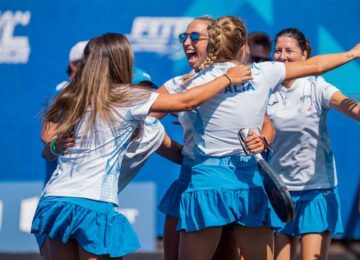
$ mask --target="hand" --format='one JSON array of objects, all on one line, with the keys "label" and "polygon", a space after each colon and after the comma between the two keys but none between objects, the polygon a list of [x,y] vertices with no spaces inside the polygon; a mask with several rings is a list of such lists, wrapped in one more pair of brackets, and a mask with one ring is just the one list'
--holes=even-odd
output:
[{"label": "hand", "polygon": [[56,142],[55,147],[57,152],[62,153],[60,154],[66,155],[70,153],[70,152],[66,150],[67,148],[72,147],[75,145],[75,138],[72,136],[68,136],[66,137],[62,137],[57,139]]},{"label": "hand", "polygon": [[254,131],[250,130],[249,134],[245,141],[245,144],[248,150],[252,153],[260,153],[264,151],[265,149],[265,147],[263,141],[260,136],[255,133]]},{"label": "hand", "polygon": [[356,45],[348,52],[352,59],[353,58],[359,58],[360,56],[360,43],[359,43]]},{"label": "hand", "polygon": [[226,73],[226,74],[229,78],[231,80],[231,84],[237,84],[245,82],[253,79],[251,74],[251,70],[250,67],[242,64],[228,69]]}]

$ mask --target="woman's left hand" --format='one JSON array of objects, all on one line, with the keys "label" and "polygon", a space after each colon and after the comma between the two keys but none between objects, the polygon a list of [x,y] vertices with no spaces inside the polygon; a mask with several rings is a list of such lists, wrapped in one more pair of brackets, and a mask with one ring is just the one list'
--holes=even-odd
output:
[{"label": "woman's left hand", "polygon": [[246,146],[248,150],[252,153],[259,153],[263,152],[265,148],[262,138],[253,131],[251,129],[250,132],[248,136],[245,141]]}]

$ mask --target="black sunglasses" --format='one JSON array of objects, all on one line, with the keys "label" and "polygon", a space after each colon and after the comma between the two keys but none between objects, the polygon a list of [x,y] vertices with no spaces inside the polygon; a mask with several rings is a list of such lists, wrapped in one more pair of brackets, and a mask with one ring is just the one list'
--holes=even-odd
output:
[{"label": "black sunglasses", "polygon": [[184,33],[179,34],[179,39],[180,43],[184,43],[187,39],[189,36],[190,38],[190,40],[195,43],[199,41],[200,39],[201,34],[198,32],[194,32],[188,33],[184,32]]},{"label": "black sunglasses", "polygon": [[272,59],[265,57],[253,56],[252,54],[251,58],[252,62],[259,63],[257,62],[262,62],[269,61]]}]

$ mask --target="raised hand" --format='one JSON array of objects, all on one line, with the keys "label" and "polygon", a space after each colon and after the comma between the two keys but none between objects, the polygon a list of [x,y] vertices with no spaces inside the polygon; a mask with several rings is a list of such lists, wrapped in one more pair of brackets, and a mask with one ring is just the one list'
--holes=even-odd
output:
[{"label": "raised hand", "polygon": [[254,154],[263,152],[265,150],[265,146],[263,141],[260,136],[255,133],[254,131],[250,130],[249,134],[246,139],[245,142],[247,148],[251,153],[255,153]]},{"label": "raised hand", "polygon": [[67,136],[69,137],[58,138],[56,142],[56,150],[60,153],[64,155],[71,153],[66,149],[72,147],[75,145],[75,138],[72,136]]},{"label": "raised hand", "polygon": [[249,66],[241,64],[239,65],[235,65],[237,66],[228,69],[226,73],[226,76],[230,79],[231,83],[229,84],[237,84],[245,82],[253,79],[251,74],[251,70]]}]

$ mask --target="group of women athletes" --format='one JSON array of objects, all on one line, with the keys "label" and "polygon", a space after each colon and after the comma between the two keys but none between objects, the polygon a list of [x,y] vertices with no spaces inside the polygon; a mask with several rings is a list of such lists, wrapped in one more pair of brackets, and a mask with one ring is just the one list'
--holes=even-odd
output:
[{"label": "group of women athletes", "polygon": [[[325,118],[330,106],[359,121],[360,105],[349,99],[318,75],[360,57],[360,44],[347,52],[310,57],[311,47],[301,32],[292,28],[281,31],[275,38],[274,62],[248,64],[247,30],[239,17],[225,16],[218,19],[203,17],[194,20],[179,37],[189,63],[193,70],[189,73],[169,80],[155,93],[130,84],[133,55],[131,47],[122,34],[106,34],[91,39],[85,50],[83,60],[73,82],[56,97],[44,116],[44,132],[54,140],[47,146],[50,154],[58,159],[58,166],[45,188],[34,218],[32,228],[44,256],[49,259],[88,259],[119,258],[139,248],[135,234],[124,217],[116,211],[118,184],[123,156],[137,126],[149,116],[161,118],[167,112],[180,111],[179,120],[184,130],[183,158],[180,176],[169,189],[158,208],[167,215],[165,227],[165,259],[211,259],[221,239],[234,238],[234,254],[223,259],[293,259],[299,237],[301,237],[303,260],[316,257],[325,259],[331,236],[342,232],[334,159],[326,130]],[[238,144],[237,131],[244,127],[253,129],[253,133],[247,140],[247,147],[253,152],[264,151],[264,139],[272,143],[272,158],[270,162],[288,187],[295,203],[297,217],[286,226],[278,220],[268,202],[255,161],[251,156],[247,156]],[[161,148],[177,153],[181,152],[178,146],[173,146],[164,138]],[[71,134],[77,141],[63,152],[62,142]],[[269,117],[276,131],[275,140],[272,126]]]}]

